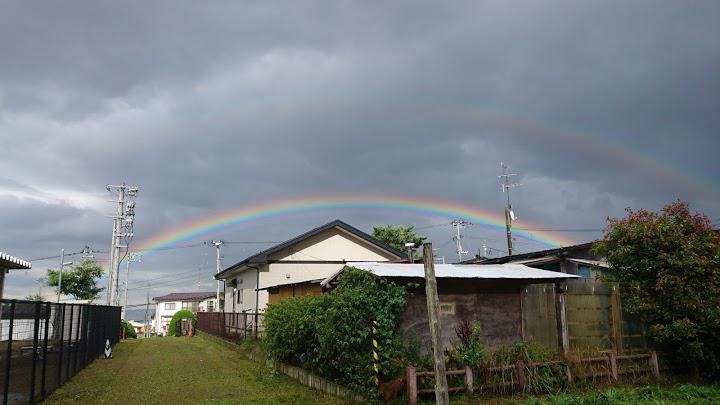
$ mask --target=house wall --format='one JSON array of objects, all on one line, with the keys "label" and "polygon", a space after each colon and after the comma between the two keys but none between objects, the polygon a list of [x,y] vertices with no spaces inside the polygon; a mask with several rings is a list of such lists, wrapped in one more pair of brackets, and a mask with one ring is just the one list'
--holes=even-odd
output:
[{"label": "house wall", "polygon": [[[441,309],[440,319],[442,344],[444,348],[451,348],[458,343],[455,327],[465,319],[471,323],[479,320],[483,334],[483,342],[490,347],[522,340],[521,282],[513,281],[438,279],[438,292]],[[431,348],[431,338],[427,313],[427,304],[424,283],[419,279],[420,287],[411,290],[407,297],[407,302],[400,328],[402,335],[409,339],[418,339],[422,350],[426,352]]]},{"label": "house wall", "polygon": [[[292,283],[302,283],[307,281],[323,279],[333,274],[352,262],[377,261],[395,260],[397,257],[380,249],[360,238],[337,228],[333,228],[273,254],[269,259],[269,264],[260,265],[260,288]],[[229,279],[228,283],[235,277],[238,287],[238,293],[233,297],[233,289],[229,287],[226,290],[225,312],[255,311],[256,270],[250,268]],[[263,289],[258,295],[259,310],[264,310],[269,301],[269,293]],[[241,303],[237,298],[242,293]],[[235,305],[234,310],[232,303],[235,297]]]}]

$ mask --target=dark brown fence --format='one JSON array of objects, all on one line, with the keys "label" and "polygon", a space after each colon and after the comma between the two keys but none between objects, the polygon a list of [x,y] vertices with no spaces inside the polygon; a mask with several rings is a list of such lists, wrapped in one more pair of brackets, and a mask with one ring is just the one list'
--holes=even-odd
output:
[{"label": "dark brown fence", "polygon": [[227,340],[238,341],[251,337],[255,339],[262,335],[264,314],[260,313],[239,313],[217,312],[199,312],[197,315],[198,319],[197,326],[198,330]]},{"label": "dark brown fence", "polygon": [[0,388],[4,404],[39,402],[104,352],[106,339],[113,345],[119,341],[120,327],[120,307],[79,304],[64,304],[2,299],[0,304]]},{"label": "dark brown fence", "polygon": [[[618,355],[613,352],[605,352],[602,356],[586,358],[578,358],[570,360],[526,364],[520,360],[515,364],[481,369],[473,371],[469,366],[459,370],[446,370],[447,377],[459,375],[463,376],[462,385],[449,387],[448,392],[465,392],[472,394],[476,387],[485,392],[505,393],[524,392],[529,388],[529,376],[534,370],[544,367],[562,366],[568,385],[577,380],[604,378],[609,384],[619,381],[621,375],[632,374],[633,379],[639,374],[650,374],[657,379],[660,375],[657,355],[654,351],[649,353],[629,355]],[[419,395],[435,393],[434,388],[420,388],[418,382],[423,379],[435,380],[435,371],[417,371],[415,367],[406,367],[406,389],[409,405],[417,405]],[[603,367],[587,367],[593,363],[602,363]],[[502,378],[491,378],[495,374],[499,374]],[[634,363],[628,367],[627,363]]]}]

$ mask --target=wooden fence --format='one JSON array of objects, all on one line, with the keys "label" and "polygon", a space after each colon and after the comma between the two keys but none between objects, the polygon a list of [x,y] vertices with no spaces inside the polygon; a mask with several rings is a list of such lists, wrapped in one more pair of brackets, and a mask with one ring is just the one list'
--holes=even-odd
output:
[{"label": "wooden fence", "polygon": [[645,334],[645,326],[638,319],[627,312],[622,305],[622,287],[612,283],[605,283],[598,280],[582,279],[566,281],[557,285],[549,284],[528,285],[522,292],[523,314],[523,335],[525,340],[531,340],[551,348],[556,348],[564,354],[574,353],[581,354],[588,351],[609,350],[622,354],[642,353],[648,350]]},{"label": "wooden fence", "polygon": [[251,337],[255,339],[262,335],[264,314],[258,313],[238,313],[216,312],[197,312],[198,321],[197,324],[197,329],[206,333],[231,341],[239,341]]},{"label": "wooden fence", "polygon": [[[564,377],[569,385],[578,380],[605,378],[610,382],[617,382],[621,375],[640,372],[652,374],[655,378],[659,378],[660,372],[656,352],[626,355],[618,355],[613,352],[606,352],[601,356],[529,364],[519,361],[515,364],[496,367],[484,368],[474,371],[469,367],[459,370],[450,370],[446,372],[447,376],[463,376],[463,385],[449,387],[449,393],[460,392],[473,393],[476,387],[482,391],[503,391],[524,392],[529,388],[529,371],[545,367],[562,366],[564,370]],[[406,380],[406,388],[409,404],[416,405],[419,395],[434,393],[434,388],[419,388],[418,380],[427,379],[434,380],[435,371],[426,371],[418,372],[415,367],[407,367],[405,372]],[[491,377],[494,373],[512,373],[508,381],[493,382]],[[639,362],[640,367],[621,369],[621,364],[628,362]],[[587,367],[595,363],[601,363],[604,367],[599,368]],[[475,376],[482,377],[475,380]]]}]

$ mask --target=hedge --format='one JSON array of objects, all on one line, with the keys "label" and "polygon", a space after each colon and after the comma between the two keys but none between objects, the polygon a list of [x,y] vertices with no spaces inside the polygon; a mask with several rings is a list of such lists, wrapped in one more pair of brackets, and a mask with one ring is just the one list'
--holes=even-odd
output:
[{"label": "hedge", "polygon": [[361,392],[373,392],[372,353],[370,335],[370,318],[374,315],[377,321],[381,380],[387,380],[396,377],[404,365],[405,349],[397,331],[405,305],[405,288],[374,276],[368,272],[347,266],[339,279],[339,286],[329,294],[291,298],[269,305],[265,314],[263,344],[272,358],[300,366]]}]

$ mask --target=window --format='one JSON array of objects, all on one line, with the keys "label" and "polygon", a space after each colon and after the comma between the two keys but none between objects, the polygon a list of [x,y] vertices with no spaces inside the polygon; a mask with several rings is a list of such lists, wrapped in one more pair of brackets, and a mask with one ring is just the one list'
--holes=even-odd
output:
[{"label": "window", "polygon": [[443,302],[439,303],[439,309],[440,315],[444,315],[446,316],[451,315],[455,315],[455,303],[441,303]]},{"label": "window", "polygon": [[199,308],[199,302],[182,302],[182,309],[185,310],[189,310],[192,312],[198,312]]},{"label": "window", "polygon": [[242,304],[243,302],[244,289],[238,289],[237,292],[237,302],[238,304]]},{"label": "window", "polygon": [[207,311],[209,312],[213,312],[214,310],[214,302],[212,301],[208,301],[207,304]]},{"label": "window", "polygon": [[165,303],[165,310],[175,310],[176,308],[176,303]]}]

